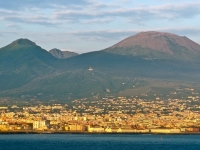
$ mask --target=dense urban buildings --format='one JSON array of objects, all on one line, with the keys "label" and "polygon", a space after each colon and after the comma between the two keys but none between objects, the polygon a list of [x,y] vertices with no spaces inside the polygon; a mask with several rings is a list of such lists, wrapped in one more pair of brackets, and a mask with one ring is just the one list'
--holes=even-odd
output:
[{"label": "dense urban buildings", "polygon": [[[47,132],[51,133],[56,132],[73,132],[104,133],[184,133],[199,132],[200,126],[200,112],[199,93],[195,93],[194,89],[187,88],[189,89],[178,89],[172,93],[172,95],[167,98],[158,97],[156,94],[154,99],[149,99],[147,95],[142,95],[143,99],[138,96],[126,97],[120,97],[106,96],[102,98],[95,97],[91,99],[86,98],[73,100],[72,103],[66,104],[31,104],[27,103],[21,106],[13,105],[4,106],[0,107],[0,132],[15,132],[19,131],[28,132],[34,131],[35,132]],[[180,98],[169,98],[173,95],[178,94],[177,91],[187,92],[189,96]],[[5,99],[1,100],[5,102]]]}]

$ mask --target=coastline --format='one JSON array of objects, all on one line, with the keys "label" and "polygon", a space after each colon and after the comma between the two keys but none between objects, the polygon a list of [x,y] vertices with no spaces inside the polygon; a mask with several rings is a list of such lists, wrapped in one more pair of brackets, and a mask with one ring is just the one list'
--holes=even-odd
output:
[{"label": "coastline", "polygon": [[80,131],[76,132],[60,131],[0,131],[0,135],[11,134],[117,134],[115,135],[120,134],[125,134],[142,135],[200,135],[200,132],[189,132],[173,133],[160,133],[144,132],[143,133],[137,132],[94,132]]}]

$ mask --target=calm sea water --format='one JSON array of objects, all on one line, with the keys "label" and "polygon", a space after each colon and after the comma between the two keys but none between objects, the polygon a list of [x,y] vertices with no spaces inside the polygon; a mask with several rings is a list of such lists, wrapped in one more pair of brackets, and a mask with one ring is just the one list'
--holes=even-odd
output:
[{"label": "calm sea water", "polygon": [[137,150],[147,150],[145,149],[152,150],[185,150],[183,149],[192,150],[196,150],[200,149],[200,135],[131,135],[119,134],[115,135],[109,134],[99,134],[94,135],[80,134],[25,134],[27,135],[22,134],[20,135],[15,134],[11,135],[0,135],[0,149],[6,150],[7,149],[16,149],[21,150],[25,149],[32,150],[42,149],[47,150],[56,149],[60,150],[64,149],[71,150],[128,150],[132,149]]}]

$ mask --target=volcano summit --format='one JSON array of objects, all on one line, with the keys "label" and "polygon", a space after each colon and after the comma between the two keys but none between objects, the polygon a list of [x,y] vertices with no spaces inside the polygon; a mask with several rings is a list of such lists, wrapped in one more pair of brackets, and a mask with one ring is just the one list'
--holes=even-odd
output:
[{"label": "volcano summit", "polygon": [[150,31],[148,32],[142,32],[135,35],[127,38],[109,48],[108,47],[105,51],[107,52],[124,55],[128,55],[137,56],[145,58],[156,59],[169,59],[190,60],[196,58],[196,56],[200,56],[200,45],[194,42],[188,38],[184,36],[180,36],[170,33],[160,32]]}]

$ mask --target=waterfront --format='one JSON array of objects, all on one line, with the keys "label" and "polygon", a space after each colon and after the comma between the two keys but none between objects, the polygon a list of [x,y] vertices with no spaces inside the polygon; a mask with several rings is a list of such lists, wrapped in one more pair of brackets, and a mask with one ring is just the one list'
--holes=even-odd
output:
[{"label": "waterfront", "polygon": [[107,97],[96,99],[83,99],[75,100],[68,104],[54,104],[56,103],[48,104],[26,103],[19,105],[10,104],[10,105],[0,107],[0,132],[22,132],[27,133],[34,132],[38,133],[48,132],[52,133],[59,132],[79,132],[83,133],[87,132],[94,133],[150,133],[183,134],[200,133],[200,112],[199,114],[200,107],[199,96],[190,89],[185,89],[190,92],[186,98],[174,99],[172,97],[169,99],[159,99],[157,96],[157,100],[147,99],[143,99],[135,97]]},{"label": "waterfront", "polygon": [[11,134],[9,135],[0,135],[0,141],[1,149],[25,149],[29,148],[29,150],[36,149],[71,149],[75,150],[82,149],[92,150],[94,149],[99,150],[104,149],[108,149],[112,150],[113,149],[117,150],[135,149],[139,150],[142,149],[153,149],[151,150],[160,149],[164,150],[167,149],[190,149],[190,150],[194,149],[198,149],[200,145],[199,139],[200,135],[159,135],[143,134],[137,135],[117,134],[119,135],[107,134],[79,134],[27,134],[25,135]]}]

